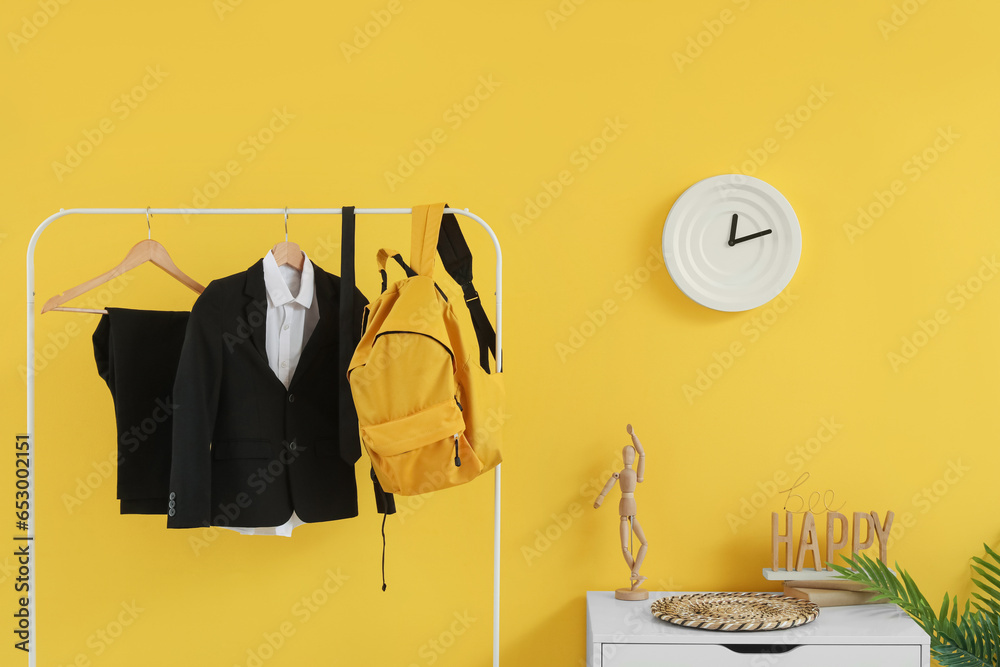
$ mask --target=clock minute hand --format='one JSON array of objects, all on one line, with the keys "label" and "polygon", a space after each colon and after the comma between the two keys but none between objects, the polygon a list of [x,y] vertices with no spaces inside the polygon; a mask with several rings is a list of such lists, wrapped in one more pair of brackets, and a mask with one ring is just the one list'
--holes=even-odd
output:
[{"label": "clock minute hand", "polygon": [[736,242],[736,234],[738,214],[734,213],[732,219],[729,239],[728,241],[728,245],[733,246]]},{"label": "clock minute hand", "polygon": [[774,231],[770,229],[749,235],[733,240],[732,243],[733,245],[757,238],[763,236],[770,234]]}]

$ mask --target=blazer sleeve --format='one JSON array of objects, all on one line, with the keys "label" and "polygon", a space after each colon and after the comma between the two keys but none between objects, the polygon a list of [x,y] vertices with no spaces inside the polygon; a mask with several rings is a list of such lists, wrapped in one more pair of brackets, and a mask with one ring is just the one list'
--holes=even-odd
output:
[{"label": "blazer sleeve", "polygon": [[205,527],[211,525],[211,446],[216,420],[223,367],[223,333],[221,323],[221,307],[211,283],[194,304],[188,322],[173,389],[176,406],[173,419],[172,448],[167,528]]}]

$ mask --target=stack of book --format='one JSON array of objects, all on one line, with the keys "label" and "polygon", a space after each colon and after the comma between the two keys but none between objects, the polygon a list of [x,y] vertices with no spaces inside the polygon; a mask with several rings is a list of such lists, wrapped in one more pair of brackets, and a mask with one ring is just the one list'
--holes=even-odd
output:
[{"label": "stack of book", "polygon": [[883,603],[884,600],[874,601],[875,593],[864,591],[862,584],[842,579],[826,579],[824,580],[805,580],[785,581],[784,586],[784,595],[813,602],[820,607],[828,607]]}]

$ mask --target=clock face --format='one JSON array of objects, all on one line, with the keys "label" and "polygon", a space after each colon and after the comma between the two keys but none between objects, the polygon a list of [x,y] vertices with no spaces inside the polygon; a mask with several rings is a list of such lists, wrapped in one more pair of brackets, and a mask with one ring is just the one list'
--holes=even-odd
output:
[{"label": "clock face", "polygon": [[727,312],[748,310],[763,305],[778,295],[788,284],[797,268],[801,252],[801,233],[797,218],[790,204],[774,187],[759,179],[737,174],[727,174],[708,178],[692,185],[675,202],[668,215],[663,229],[662,250],[666,266],[673,280],[685,295],[706,307]]}]

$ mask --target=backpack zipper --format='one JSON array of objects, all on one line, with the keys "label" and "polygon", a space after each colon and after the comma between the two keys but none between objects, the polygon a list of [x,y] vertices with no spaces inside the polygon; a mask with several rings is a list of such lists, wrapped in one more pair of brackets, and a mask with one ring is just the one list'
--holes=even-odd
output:
[{"label": "backpack zipper", "polygon": [[[461,464],[461,460],[459,454],[459,433],[454,434],[455,446],[455,466],[460,468]],[[454,399],[461,413],[465,411],[462,405],[459,401],[457,395],[455,395]]]}]

